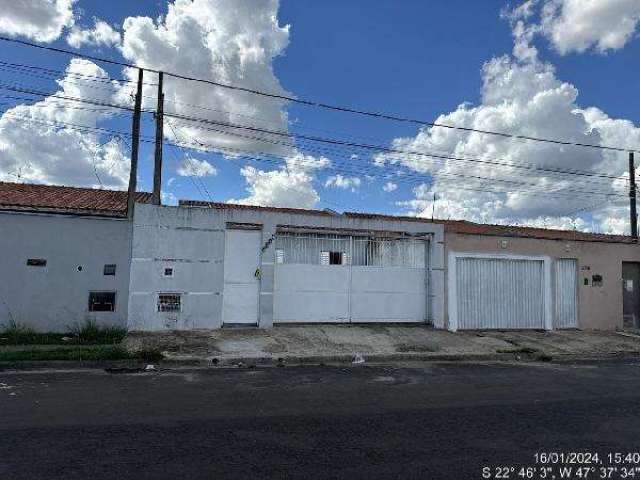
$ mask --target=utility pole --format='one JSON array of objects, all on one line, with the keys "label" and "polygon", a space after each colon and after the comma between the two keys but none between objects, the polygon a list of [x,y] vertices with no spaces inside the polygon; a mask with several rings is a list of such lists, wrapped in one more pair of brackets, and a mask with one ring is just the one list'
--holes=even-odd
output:
[{"label": "utility pole", "polygon": [[634,153],[630,151],[629,156],[629,178],[630,186],[629,190],[630,206],[630,214],[631,236],[636,239],[638,238],[637,212],[636,205],[636,194],[635,171]]},{"label": "utility pole", "polygon": [[132,136],[131,159],[130,174],[128,190],[127,205],[127,216],[129,220],[133,219],[134,206],[137,187],[137,179],[138,161],[139,145],[142,95],[143,81],[143,69],[138,68],[138,78],[137,89],[134,108],[132,127]]},{"label": "utility pole", "polygon": [[164,103],[163,82],[163,72],[158,72],[158,88],[157,99],[156,122],[155,154],[154,169],[153,186],[152,203],[156,205],[161,205],[161,199],[162,167],[163,141],[163,107]]}]

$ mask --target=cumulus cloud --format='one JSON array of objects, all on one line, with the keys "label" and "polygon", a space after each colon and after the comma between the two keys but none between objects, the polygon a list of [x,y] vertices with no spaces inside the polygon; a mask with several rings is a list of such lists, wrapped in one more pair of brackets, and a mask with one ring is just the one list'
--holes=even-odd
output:
[{"label": "cumulus cloud", "polygon": [[[124,21],[122,51],[125,58],[139,65],[165,71],[176,72],[189,76],[285,95],[285,91],[274,74],[272,64],[274,58],[282,54],[289,41],[289,26],[279,26],[277,17],[279,2],[275,0],[177,0],[168,3],[167,15],[156,19],[145,17],[129,17]],[[194,116],[225,124],[239,124],[286,131],[288,124],[284,101],[217,87],[211,85],[165,77],[165,111],[181,115]],[[233,156],[245,151],[274,153],[285,155],[292,154],[292,148],[283,144],[282,137],[254,133],[221,125],[209,125],[207,130],[200,129],[201,123],[173,119],[174,129],[165,130],[166,135],[173,140],[175,130],[179,140]],[[144,90],[148,97],[149,107],[153,107],[155,92],[153,85]],[[126,72],[134,77],[137,72]]]},{"label": "cumulus cloud", "polygon": [[93,46],[99,46],[110,47],[119,46],[121,41],[121,34],[105,21],[98,19],[94,19],[94,28],[86,29],[81,28],[76,25],[72,28],[66,38],[67,43],[74,48],[79,48],[86,45]]},{"label": "cumulus cloud", "polygon": [[350,177],[337,174],[338,175],[331,176],[327,178],[324,184],[325,188],[337,188],[346,190],[349,189],[354,192],[360,187],[361,183],[361,179],[358,177]]},{"label": "cumulus cloud", "polygon": [[633,0],[529,0],[508,14],[512,19],[524,19],[534,31],[545,36],[559,53],[563,55],[573,52],[580,53],[592,49],[600,53],[620,49],[633,38],[640,22],[640,2]]},{"label": "cumulus cloud", "polygon": [[21,36],[41,42],[53,42],[59,38],[64,28],[71,27],[74,23],[73,5],[76,0],[17,0],[4,2],[0,11],[0,33],[6,34],[10,36]]},{"label": "cumulus cloud", "polygon": [[[30,105],[20,105],[7,110],[0,118],[0,180],[14,181],[18,178],[29,182],[89,186],[100,186],[118,188],[124,187],[128,181],[129,161],[119,140],[115,138],[105,139],[90,131],[79,131],[71,125],[95,126],[98,121],[109,116],[109,112],[98,107],[94,108],[62,101],[52,96]],[[74,58],[67,67],[65,77],[57,81],[59,89],[57,94],[77,98],[91,98],[108,102],[120,87],[117,83],[110,80],[106,71],[89,61]],[[104,88],[97,90],[93,81],[85,80],[81,76],[103,79]]]},{"label": "cumulus cloud", "polygon": [[318,158],[300,153],[296,154],[286,159],[285,163],[279,170],[265,171],[259,170],[251,166],[241,168],[241,174],[245,179],[248,185],[247,190],[249,195],[245,198],[229,200],[229,203],[236,203],[254,205],[305,208],[314,208],[320,199],[320,197],[313,184],[315,177],[315,172],[329,166],[329,159],[322,157]]},{"label": "cumulus cloud", "polygon": [[199,160],[190,156],[186,156],[176,170],[177,174],[181,176],[191,176],[200,177],[213,176],[217,175],[217,170],[215,167],[205,160]]},{"label": "cumulus cloud", "polygon": [[385,183],[382,188],[383,190],[384,191],[388,193],[395,191],[398,187],[399,186],[395,183],[391,181],[389,181]]},{"label": "cumulus cloud", "polygon": [[[588,211],[579,211],[590,206],[598,223],[596,227],[608,231],[621,231],[627,220],[610,221],[608,216],[616,210],[609,206],[618,202],[625,191],[624,173],[627,165],[626,155],[613,152],[524,141],[436,127],[421,129],[416,136],[394,139],[393,148],[413,153],[377,156],[377,165],[396,164],[425,175],[428,180],[414,189],[414,199],[402,201],[399,205],[415,215],[431,216],[435,210],[436,216],[495,223],[524,223],[530,225],[584,228],[591,227]],[[598,109],[584,109],[579,107],[577,87],[558,79],[553,66],[540,60],[534,48],[528,44],[529,34],[524,28],[514,28],[515,42],[514,55],[495,58],[484,64],[481,103],[476,106],[465,103],[452,112],[440,116],[435,123],[546,138],[559,138],[575,142],[595,144],[638,145],[639,131],[630,121],[612,119]],[[598,177],[567,175],[541,170],[535,167],[580,171],[597,171],[620,176],[620,180]],[[459,159],[470,159],[475,161],[447,160],[426,156],[430,153],[446,152]],[[577,192],[608,192],[608,196]]]}]

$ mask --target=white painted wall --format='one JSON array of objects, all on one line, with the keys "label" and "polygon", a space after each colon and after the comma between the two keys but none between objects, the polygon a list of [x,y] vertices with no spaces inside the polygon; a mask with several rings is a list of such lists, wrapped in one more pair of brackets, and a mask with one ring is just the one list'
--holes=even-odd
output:
[{"label": "white painted wall", "polygon": [[[129,241],[130,225],[126,220],[105,218],[25,213],[0,212],[0,324],[7,324],[11,319],[40,331],[52,331],[67,332],[72,325],[92,320],[100,324],[126,326],[129,276]],[[90,290],[116,291],[116,312],[88,312],[88,296]],[[25,264],[28,258],[42,258],[47,260],[47,267],[29,267]],[[104,264],[116,264],[116,276],[103,276]]]},{"label": "white painted wall", "polygon": [[[429,236],[429,256],[432,268],[421,274],[434,280],[424,294],[424,305],[432,305],[427,314],[417,302],[410,314],[389,309],[385,302],[375,304],[376,313],[365,308],[373,293],[366,284],[358,293],[362,300],[362,318],[379,319],[385,314],[394,315],[393,321],[400,321],[414,315],[431,320],[436,325],[444,325],[444,264],[443,229],[441,225],[415,221],[369,218],[263,209],[232,209],[174,207],[137,204],[134,217],[129,310],[129,328],[133,330],[151,330],[217,328],[223,325],[225,262],[225,234],[232,225],[245,224],[255,227],[260,239],[260,273],[258,305],[258,327],[271,328],[275,319],[286,321],[338,322],[350,319],[348,266],[309,266],[287,270],[288,265],[275,265],[275,236],[280,227],[289,227],[328,230],[404,232]],[[391,278],[383,287],[387,299],[393,297],[404,303],[409,298],[417,299],[415,284],[424,285],[422,276],[402,280],[410,283],[408,294],[403,297],[396,291],[402,281]],[[157,311],[157,295],[163,292],[175,292],[183,294],[183,312],[170,314]],[[163,278],[161,274],[165,266],[174,266],[175,273],[172,279]],[[285,295],[276,301],[275,288]]]},{"label": "white painted wall", "polygon": [[[179,330],[219,328],[221,324],[224,250],[224,223],[213,222],[211,216],[199,209],[180,209],[181,216],[172,215],[178,209],[137,204],[135,212],[131,267],[131,284],[129,298],[129,314],[128,325],[130,330]],[[157,303],[159,293],[180,293],[182,297],[182,312],[158,312]],[[163,275],[165,268],[173,268],[173,277],[167,277]]]}]

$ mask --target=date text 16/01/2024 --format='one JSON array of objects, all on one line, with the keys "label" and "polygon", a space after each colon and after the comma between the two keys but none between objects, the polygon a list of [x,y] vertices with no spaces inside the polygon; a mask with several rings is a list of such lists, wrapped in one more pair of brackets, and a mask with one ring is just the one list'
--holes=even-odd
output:
[{"label": "date text 16/01/2024", "polygon": [[609,453],[602,455],[592,452],[543,452],[534,454],[532,466],[512,465],[486,466],[482,467],[482,479],[489,479],[560,479],[583,479],[587,478],[602,479],[629,479],[640,478],[640,452],[624,453]]}]

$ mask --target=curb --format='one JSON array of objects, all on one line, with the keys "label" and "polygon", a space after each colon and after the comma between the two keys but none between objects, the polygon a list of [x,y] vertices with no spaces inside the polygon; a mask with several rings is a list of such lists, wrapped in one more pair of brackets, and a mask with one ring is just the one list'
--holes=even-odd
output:
[{"label": "curb", "polygon": [[135,359],[129,360],[87,361],[34,361],[0,362],[0,373],[8,371],[52,370],[110,370],[126,372],[131,371],[143,371],[147,365],[152,364],[158,369],[194,367],[199,368],[234,367],[314,365],[334,364],[367,365],[401,361],[427,362],[478,363],[482,362],[527,363],[575,364],[602,361],[621,361],[640,358],[640,352],[636,351],[625,352],[586,354],[558,354],[551,357],[540,353],[534,354],[501,353],[472,355],[454,354],[445,354],[439,355],[420,353],[402,353],[362,355],[364,362],[354,362],[354,355],[348,354],[305,356],[292,355],[251,357],[198,357],[192,356],[168,357],[158,362],[147,362]]}]

